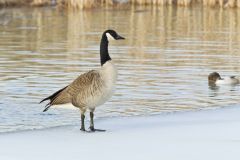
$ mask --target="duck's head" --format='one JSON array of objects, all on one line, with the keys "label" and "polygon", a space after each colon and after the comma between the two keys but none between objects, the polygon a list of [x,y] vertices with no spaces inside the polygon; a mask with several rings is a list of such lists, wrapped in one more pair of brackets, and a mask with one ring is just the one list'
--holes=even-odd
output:
[{"label": "duck's head", "polygon": [[222,79],[219,73],[215,72],[214,72],[210,74],[209,74],[208,78],[208,82],[211,84],[215,84],[217,80],[221,80]]},{"label": "duck's head", "polygon": [[102,37],[108,41],[108,42],[112,40],[121,40],[125,39],[125,38],[117,34],[117,32],[113,30],[107,30],[103,33]]}]

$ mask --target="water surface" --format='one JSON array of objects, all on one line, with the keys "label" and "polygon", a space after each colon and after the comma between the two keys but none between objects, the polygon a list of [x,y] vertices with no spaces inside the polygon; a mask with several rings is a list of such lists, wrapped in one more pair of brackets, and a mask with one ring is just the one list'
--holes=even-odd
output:
[{"label": "water surface", "polygon": [[118,11],[114,9],[99,9],[76,12],[59,10],[54,8],[41,8],[29,9],[25,8],[0,10],[0,132],[4,132],[31,129],[35,129],[80,123],[80,118],[78,110],[61,108],[51,109],[46,113],[42,112],[45,104],[37,104],[40,100],[66,85],[79,75],[91,69],[100,68],[99,55],[99,42],[103,31],[109,28],[114,29],[127,40],[110,43],[110,52],[119,70],[117,89],[111,100],[96,110],[97,118],[116,116],[148,115],[180,111],[208,109],[219,107],[227,107],[240,102],[239,96],[240,86],[232,86],[209,88],[207,81],[207,76],[210,72],[217,71],[223,75],[239,75],[240,49],[240,10],[225,10],[197,8],[181,8],[161,7],[159,8],[123,8]]}]

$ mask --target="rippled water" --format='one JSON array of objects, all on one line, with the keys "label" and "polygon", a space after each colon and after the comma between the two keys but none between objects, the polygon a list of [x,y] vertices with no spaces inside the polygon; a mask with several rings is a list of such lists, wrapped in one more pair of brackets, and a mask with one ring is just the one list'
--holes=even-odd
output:
[{"label": "rippled water", "polygon": [[99,68],[99,41],[104,30],[110,28],[117,30],[119,34],[127,37],[125,41],[113,42],[110,47],[110,52],[119,70],[117,90],[113,98],[101,107],[97,108],[97,118],[115,116],[146,115],[189,110],[198,110],[208,108],[224,107],[239,103],[239,86],[227,86],[210,89],[207,82],[207,76],[210,72],[217,71],[224,75],[239,75],[240,49],[240,10],[225,10],[197,8],[164,8],[124,8],[117,11],[113,9],[99,9],[79,12],[65,11],[53,8],[45,8],[29,9],[25,8],[0,10],[0,132],[42,128],[80,123],[80,118],[78,110],[61,108],[51,109],[46,113],[42,112],[45,104],[38,104],[39,101],[69,83],[80,74],[91,69]]}]

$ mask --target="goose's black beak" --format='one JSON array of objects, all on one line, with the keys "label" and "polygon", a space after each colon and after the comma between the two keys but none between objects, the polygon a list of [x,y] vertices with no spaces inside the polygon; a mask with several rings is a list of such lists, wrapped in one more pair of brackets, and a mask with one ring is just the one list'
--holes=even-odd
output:
[{"label": "goose's black beak", "polygon": [[120,40],[123,39],[121,40],[125,39],[125,38],[119,35],[117,35],[116,40]]}]

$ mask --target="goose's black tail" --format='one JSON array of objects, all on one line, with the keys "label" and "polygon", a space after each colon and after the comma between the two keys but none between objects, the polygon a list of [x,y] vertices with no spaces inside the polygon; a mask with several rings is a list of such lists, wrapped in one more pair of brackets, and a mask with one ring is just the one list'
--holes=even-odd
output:
[{"label": "goose's black tail", "polygon": [[44,110],[42,111],[45,112],[51,107],[52,103],[54,100],[59,94],[60,93],[64,90],[67,86],[59,90],[50,96],[45,98],[38,103],[41,103],[47,100],[50,100],[50,102],[46,105]]}]

